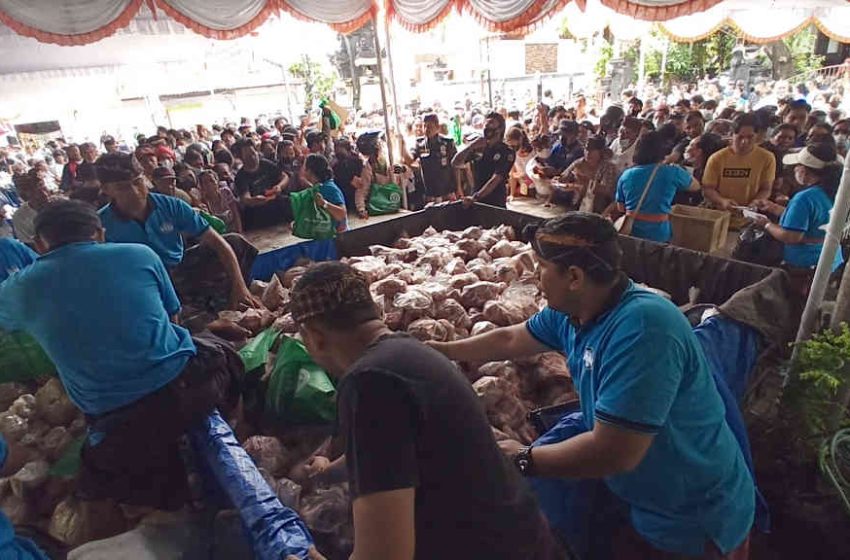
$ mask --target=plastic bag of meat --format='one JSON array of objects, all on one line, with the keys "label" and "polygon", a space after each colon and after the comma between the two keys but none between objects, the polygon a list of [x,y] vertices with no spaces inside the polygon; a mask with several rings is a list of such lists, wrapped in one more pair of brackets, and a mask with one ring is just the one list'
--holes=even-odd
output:
[{"label": "plastic bag of meat", "polygon": [[519,275],[513,262],[510,258],[501,258],[494,260],[493,265],[495,268],[497,281],[509,284],[516,280],[519,276]]},{"label": "plastic bag of meat", "polygon": [[284,287],[291,290],[297,281],[306,271],[306,267],[299,266],[295,266],[288,269],[284,273],[277,272],[278,277],[282,274],[281,282]]},{"label": "plastic bag of meat", "polygon": [[494,245],[500,241],[500,238],[491,231],[489,230],[484,232],[482,236],[477,240],[480,242],[484,249],[489,251]]},{"label": "plastic bag of meat", "polygon": [[48,531],[50,535],[72,548],[87,542],[110,537],[126,530],[126,523],[125,518],[119,506],[109,502],[85,502],[70,495],[57,506],[50,520]]},{"label": "plastic bag of meat", "polygon": [[512,261],[519,277],[523,277],[527,274],[534,274],[536,271],[536,262],[532,251],[526,251],[512,257]]},{"label": "plastic bag of meat", "polygon": [[422,291],[430,296],[435,304],[438,304],[447,298],[448,292],[449,290],[443,281],[426,281],[417,287],[417,289]]},{"label": "plastic bag of meat", "polygon": [[429,226],[429,227],[425,229],[421,235],[421,237],[432,237],[438,235],[437,231],[433,226]]},{"label": "plastic bag of meat", "polygon": [[436,249],[431,249],[419,258],[415,263],[419,266],[426,264],[430,266],[430,273],[431,275],[435,274],[451,261],[453,257],[452,253],[446,249],[442,248],[434,248]]},{"label": "plastic bag of meat", "polygon": [[461,232],[461,237],[467,239],[473,239],[477,240],[484,234],[484,230],[478,226],[470,226]]},{"label": "plastic bag of meat", "polygon": [[452,323],[457,328],[463,328],[468,329],[471,324],[467,312],[460,303],[453,299],[447,299],[437,306],[434,315],[436,319],[445,319]]},{"label": "plastic bag of meat", "polygon": [[506,239],[510,241],[516,241],[516,233],[513,227],[509,225],[504,224],[499,226],[495,229],[495,233],[501,238]]},{"label": "plastic bag of meat", "polygon": [[277,319],[273,324],[272,327],[281,332],[287,334],[293,334],[298,332],[298,328],[291,314],[288,313]]},{"label": "plastic bag of meat", "polygon": [[412,247],[407,249],[398,250],[385,256],[386,262],[389,264],[413,263],[417,260],[422,252],[417,247]]},{"label": "plastic bag of meat", "polygon": [[466,261],[474,259],[484,248],[477,240],[465,238],[467,239],[462,239],[455,244],[455,253]]},{"label": "plastic bag of meat", "polygon": [[21,396],[28,393],[27,387],[19,383],[10,382],[0,384],[0,410],[6,410]]},{"label": "plastic bag of meat", "polygon": [[449,280],[449,286],[454,289],[462,289],[466,286],[479,282],[480,278],[475,274],[471,272],[460,274],[452,276]]},{"label": "plastic bag of meat", "polygon": [[12,524],[16,526],[23,525],[30,525],[35,519],[35,512],[31,503],[9,492],[0,502],[0,508]]},{"label": "plastic bag of meat", "polygon": [[535,437],[534,431],[527,421],[527,410],[523,405],[516,392],[516,387],[504,379],[495,377],[485,376],[474,382],[472,386],[482,403],[484,407],[491,424],[512,438],[524,443],[530,443]]},{"label": "plastic bag of meat", "polygon": [[350,263],[353,268],[362,273],[370,283],[377,281],[385,277],[388,272],[386,262],[381,258],[369,256],[351,258]]},{"label": "plastic bag of meat", "polygon": [[302,496],[299,513],[313,534],[317,549],[330,559],[335,558],[348,558],[353,550],[353,521],[349,496],[346,485],[335,485],[327,488],[320,488],[313,494],[306,496]]},{"label": "plastic bag of meat", "polygon": [[25,394],[16,399],[10,407],[8,411],[13,414],[25,419],[32,419],[36,416],[35,399],[34,395],[30,394]]},{"label": "plastic bag of meat", "polygon": [[56,461],[63,455],[68,446],[72,443],[73,437],[64,426],[55,426],[47,432],[40,442],[40,448],[42,452],[50,461]]},{"label": "plastic bag of meat", "polygon": [[268,282],[257,280],[253,280],[250,285],[249,288],[250,293],[256,297],[261,297],[268,285]]},{"label": "plastic bag of meat", "polygon": [[302,490],[302,486],[287,478],[282,478],[277,481],[275,487],[274,485],[275,492],[282,503],[286,506],[296,510],[299,509]]},{"label": "plastic bag of meat", "polygon": [[449,230],[445,230],[440,234],[444,237],[450,242],[454,243],[462,239],[462,236],[460,232]]},{"label": "plastic bag of meat", "polygon": [[384,317],[384,321],[388,328],[395,331],[399,331],[404,329],[404,312],[400,310],[393,310],[385,313]]},{"label": "plastic bag of meat", "polygon": [[383,295],[391,299],[397,294],[405,292],[407,289],[407,283],[397,278],[389,277],[373,283],[370,287],[373,295]]},{"label": "plastic bag of meat", "polygon": [[13,494],[22,499],[31,500],[34,494],[48,479],[48,473],[50,466],[48,462],[43,460],[28,462],[16,473],[12,476],[10,481]]},{"label": "plastic bag of meat", "polygon": [[503,239],[495,244],[488,252],[494,258],[507,257],[511,257],[515,255],[517,251],[510,241]]},{"label": "plastic bag of meat", "polygon": [[452,341],[454,333],[454,328],[452,324],[445,320],[440,321],[428,318],[423,318],[414,321],[408,325],[407,332],[414,337],[423,342],[431,340],[443,342]]},{"label": "plastic bag of meat", "polygon": [[495,266],[488,263],[473,264],[470,262],[467,267],[470,273],[474,273],[481,281],[489,282],[493,282],[497,279]]},{"label": "plastic bag of meat", "polygon": [[451,276],[453,276],[466,273],[467,271],[466,265],[462,258],[454,258],[443,268],[443,272]]},{"label": "plastic bag of meat", "polygon": [[230,320],[218,318],[207,324],[207,328],[214,334],[226,340],[234,342],[244,341],[251,336],[251,332]]},{"label": "plastic bag of meat", "polygon": [[420,284],[427,280],[430,276],[430,265],[425,265],[429,267],[427,272],[411,267],[404,269],[396,275],[397,279],[402,281],[409,285],[415,285]]},{"label": "plastic bag of meat", "polygon": [[478,368],[478,373],[483,377],[492,377],[502,379],[509,383],[514,387],[519,388],[521,378],[519,370],[516,365],[509,361],[497,361],[495,362],[489,362],[482,365]]},{"label": "plastic bag of meat", "polygon": [[368,247],[368,248],[372,256],[379,257],[386,257],[391,254],[395,253],[398,249],[393,248],[382,245],[372,245]]},{"label": "plastic bag of meat", "polygon": [[404,319],[407,324],[415,320],[430,315],[433,305],[433,299],[429,294],[418,289],[410,288],[405,293],[397,294],[393,301],[394,307],[400,310],[404,313]]},{"label": "plastic bag of meat", "polygon": [[476,258],[479,260],[483,261],[485,263],[492,263],[493,259],[492,257],[486,250],[482,249],[478,254]]},{"label": "plastic bag of meat", "polygon": [[7,411],[7,412],[0,415],[0,431],[7,440],[14,441],[18,441],[27,434],[29,427],[29,421],[26,419]]},{"label": "plastic bag of meat", "polygon": [[280,280],[277,276],[273,276],[272,279],[262,294],[261,299],[264,306],[271,311],[275,311],[281,309],[289,301],[289,292],[283,286]]},{"label": "plastic bag of meat", "polygon": [[486,320],[503,327],[521,323],[528,319],[529,315],[524,314],[522,309],[517,305],[501,299],[502,300],[488,301],[484,304],[483,311],[483,315]]},{"label": "plastic bag of meat", "polygon": [[53,426],[66,426],[73,420],[77,413],[77,409],[67,396],[63,386],[58,378],[52,378],[35,393],[35,408],[39,417]]},{"label": "plastic bag of meat", "polygon": [[482,308],[486,302],[496,299],[502,291],[504,286],[491,282],[482,281],[464,287],[461,294],[463,304],[465,308]]},{"label": "plastic bag of meat", "polygon": [[282,474],[285,467],[286,460],[283,447],[278,439],[274,437],[264,436],[252,436],[246,440],[243,444],[244,449],[251,457],[259,468],[262,468],[273,476],[278,476]]},{"label": "plastic bag of meat", "polygon": [[498,329],[497,325],[489,321],[481,320],[482,321],[475,322],[470,330],[470,336],[476,336]]}]

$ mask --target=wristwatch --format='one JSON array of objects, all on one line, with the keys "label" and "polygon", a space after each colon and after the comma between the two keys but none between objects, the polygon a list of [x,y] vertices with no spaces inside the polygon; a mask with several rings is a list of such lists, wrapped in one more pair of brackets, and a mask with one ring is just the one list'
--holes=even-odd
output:
[{"label": "wristwatch", "polygon": [[523,476],[529,476],[532,474],[534,465],[532,454],[532,447],[522,447],[514,458],[514,463]]}]

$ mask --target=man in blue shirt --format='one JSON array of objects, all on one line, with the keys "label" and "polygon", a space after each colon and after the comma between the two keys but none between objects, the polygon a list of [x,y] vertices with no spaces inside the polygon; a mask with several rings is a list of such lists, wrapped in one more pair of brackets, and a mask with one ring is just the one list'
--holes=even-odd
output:
[{"label": "man in blue shirt", "polygon": [[725,408],[688,321],[670,301],[635,286],[620,270],[621,252],[613,226],[601,216],[575,212],[542,224],[531,241],[539,262],[542,286],[549,306],[522,325],[505,328],[457,342],[432,344],[453,360],[477,362],[509,359],[555,349],[564,353],[579,394],[587,432],[557,443],[526,448],[517,442],[502,443],[503,450],[511,456],[524,473],[537,477],[603,479],[612,493],[628,506],[637,546],[690,557],[745,558],[754,512],[755,488],[740,448],[725,420]]},{"label": "man in blue shirt", "polygon": [[223,340],[195,337],[172,321],[181,307],[162,260],[149,248],[140,244],[104,244],[101,223],[93,207],[81,201],[56,201],[45,207],[36,219],[36,244],[42,256],[0,284],[0,329],[25,331],[37,341],[51,359],[70,398],[86,415],[90,433],[82,452],[82,468],[79,485],[81,495],[92,500],[111,498],[124,503],[172,509],[182,506],[187,496],[186,478],[177,443],[184,432],[233,392],[243,370],[237,354]]},{"label": "man in blue shirt", "polygon": [[8,238],[0,238],[0,284],[4,281],[12,274],[35,262],[38,255],[30,248],[16,239]]},{"label": "man in blue shirt", "polygon": [[554,146],[549,157],[546,162],[546,166],[542,170],[542,174],[550,178],[561,174],[575,161],[584,156],[584,150],[581,144],[578,140],[579,126],[577,122],[568,120],[561,120],[559,127],[559,140]]},{"label": "man in blue shirt", "polygon": [[[98,159],[98,176],[103,190],[112,202],[100,210],[100,216],[105,232],[106,241],[120,243],[140,243],[148,246],[157,254],[168,269],[181,301],[194,307],[218,311],[225,306],[236,310],[241,303],[255,308],[260,304],[250,293],[246,285],[257,250],[239,235],[232,234],[222,237],[190,206],[177,198],[150,192],[150,186],[141,166],[132,154],[115,153],[105,155]],[[200,245],[184,251],[183,235],[189,238],[198,238]]]}]

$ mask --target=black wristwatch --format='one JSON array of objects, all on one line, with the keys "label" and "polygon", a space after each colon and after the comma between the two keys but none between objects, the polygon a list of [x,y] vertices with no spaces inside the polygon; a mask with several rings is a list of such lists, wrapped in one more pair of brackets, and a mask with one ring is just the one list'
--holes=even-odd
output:
[{"label": "black wristwatch", "polygon": [[514,458],[514,463],[523,476],[529,476],[532,474],[534,465],[532,454],[532,447],[522,447]]}]

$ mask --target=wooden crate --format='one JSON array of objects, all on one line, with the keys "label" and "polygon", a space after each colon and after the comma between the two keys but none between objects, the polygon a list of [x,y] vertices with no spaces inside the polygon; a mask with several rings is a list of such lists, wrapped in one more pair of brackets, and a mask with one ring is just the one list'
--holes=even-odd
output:
[{"label": "wooden crate", "polygon": [[671,211],[670,218],[673,234],[672,244],[692,250],[710,253],[724,247],[728,233],[730,216],[728,212],[683,205],[674,205]]}]

